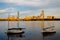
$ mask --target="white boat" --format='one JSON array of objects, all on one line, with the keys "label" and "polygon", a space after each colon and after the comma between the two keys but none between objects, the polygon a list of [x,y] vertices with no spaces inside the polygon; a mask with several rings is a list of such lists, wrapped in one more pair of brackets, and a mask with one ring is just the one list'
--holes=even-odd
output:
[{"label": "white boat", "polygon": [[24,31],[18,28],[10,28],[12,29],[8,29],[7,32],[9,34],[20,34],[24,33]]},{"label": "white boat", "polygon": [[43,27],[45,27],[44,24],[44,10],[42,10],[42,15],[41,13],[42,19],[42,31],[43,35],[45,32],[45,34],[54,33],[56,32],[54,28],[56,27],[53,25],[49,27],[45,28]]},{"label": "white boat", "polygon": [[9,19],[8,22],[8,27],[7,34],[20,34],[24,33],[23,29],[25,28],[19,28],[19,12],[18,13],[18,18],[17,16],[18,21],[17,26],[18,28],[9,28]]}]

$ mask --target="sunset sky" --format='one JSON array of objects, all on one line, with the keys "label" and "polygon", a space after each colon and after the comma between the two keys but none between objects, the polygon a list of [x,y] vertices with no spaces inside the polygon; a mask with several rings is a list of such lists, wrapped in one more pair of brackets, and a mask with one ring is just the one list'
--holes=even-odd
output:
[{"label": "sunset sky", "polygon": [[11,15],[13,15],[17,16],[17,11],[21,12],[20,13],[20,17],[23,17],[28,15],[29,16],[36,15],[40,15],[42,10],[46,11],[45,12],[45,16],[49,15],[53,15],[59,17],[60,15],[60,0],[0,0],[0,17],[7,17],[8,13]]}]

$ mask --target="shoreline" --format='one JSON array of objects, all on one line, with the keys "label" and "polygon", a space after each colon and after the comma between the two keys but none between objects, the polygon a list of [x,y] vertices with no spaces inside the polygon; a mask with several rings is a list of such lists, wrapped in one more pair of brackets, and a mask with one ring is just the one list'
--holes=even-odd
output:
[{"label": "shoreline", "polygon": [[15,19],[11,20],[12,19],[7,20],[9,19],[0,19],[0,21],[43,21],[41,20],[48,21],[60,21],[60,19],[28,19],[30,20],[22,19],[18,19],[20,20]]}]

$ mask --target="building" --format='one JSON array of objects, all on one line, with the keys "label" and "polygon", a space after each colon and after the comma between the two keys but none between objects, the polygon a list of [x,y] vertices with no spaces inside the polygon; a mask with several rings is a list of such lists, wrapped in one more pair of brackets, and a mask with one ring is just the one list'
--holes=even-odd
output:
[{"label": "building", "polygon": [[11,20],[15,20],[15,16],[9,16],[10,21]]},{"label": "building", "polygon": [[47,19],[54,19],[54,16],[47,16]]}]

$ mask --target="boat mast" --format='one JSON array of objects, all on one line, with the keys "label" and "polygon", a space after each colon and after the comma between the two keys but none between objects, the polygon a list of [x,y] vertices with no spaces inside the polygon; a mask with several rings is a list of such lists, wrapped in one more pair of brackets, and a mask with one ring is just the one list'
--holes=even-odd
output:
[{"label": "boat mast", "polygon": [[41,13],[42,19],[42,31],[44,31],[44,10],[42,10],[42,15]]},{"label": "boat mast", "polygon": [[9,13],[8,15],[8,30],[9,28]]},{"label": "boat mast", "polygon": [[19,29],[19,12],[18,10],[17,17],[18,21],[17,26]]}]

